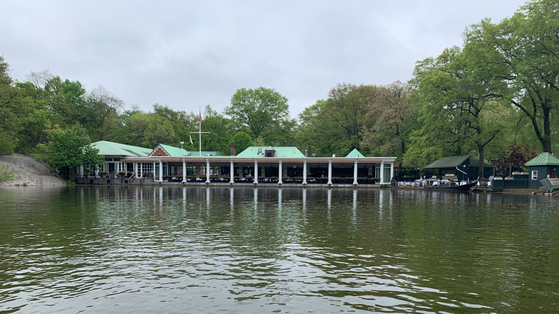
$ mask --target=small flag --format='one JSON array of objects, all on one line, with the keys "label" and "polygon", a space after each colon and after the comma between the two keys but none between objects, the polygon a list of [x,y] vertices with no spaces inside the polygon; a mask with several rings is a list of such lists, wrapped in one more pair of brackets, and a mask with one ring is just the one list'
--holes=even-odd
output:
[{"label": "small flag", "polygon": [[199,122],[201,125],[202,121],[202,117],[200,112],[199,117]]},{"label": "small flag", "polygon": [[193,145],[193,141],[191,136],[190,134],[190,139],[191,145]]}]

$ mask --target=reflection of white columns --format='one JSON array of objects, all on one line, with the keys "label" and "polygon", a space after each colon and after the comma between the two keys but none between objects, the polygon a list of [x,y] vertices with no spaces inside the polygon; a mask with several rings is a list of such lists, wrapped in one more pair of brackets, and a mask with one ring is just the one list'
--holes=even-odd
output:
[{"label": "reflection of white columns", "polygon": [[282,159],[279,159],[279,172],[278,179],[279,177],[278,183],[279,185],[283,184],[282,179],[283,170],[282,163]]},{"label": "reflection of white columns", "polygon": [[206,182],[204,183],[209,184],[210,182],[210,163],[209,159],[206,159]]},{"label": "reflection of white columns", "polygon": [[258,202],[258,188],[255,187],[254,190],[254,209],[257,210]]},{"label": "reflection of white columns", "polygon": [[186,163],[184,159],[182,161],[182,170],[183,168],[182,175],[182,182],[185,183],[186,181]]},{"label": "reflection of white columns", "polygon": [[384,172],[384,161],[381,162],[380,173],[380,182],[381,184],[385,183]]},{"label": "reflection of white columns", "polygon": [[278,209],[281,210],[282,206],[282,189],[278,189]]},{"label": "reflection of white columns", "polygon": [[357,189],[354,189],[353,192],[353,198],[352,215],[352,222],[355,223],[356,223],[357,219]]},{"label": "reflection of white columns", "polygon": [[161,160],[159,160],[159,182],[162,182],[163,180],[163,164]]},{"label": "reflection of white columns", "polygon": [[254,159],[254,183],[255,185],[258,184],[258,163],[257,159]]},{"label": "reflection of white columns", "polygon": [[183,210],[186,210],[187,198],[187,188],[185,187],[183,187],[182,191],[183,195],[182,193],[183,199]]},{"label": "reflection of white columns", "polygon": [[230,189],[230,209],[233,214],[234,210],[234,188],[230,188],[229,191]]},{"label": "reflection of white columns", "polygon": [[353,184],[356,185],[358,184],[357,178],[358,172],[358,159],[355,159],[354,164],[354,180]]},{"label": "reflection of white columns", "polygon": [[331,189],[327,189],[327,215],[329,222],[331,219],[331,205],[332,191]]},{"label": "reflection of white columns", "polygon": [[210,204],[210,187],[206,187],[206,203],[207,207],[206,207],[209,212]]},{"label": "reflection of white columns", "polygon": [[307,189],[303,189],[302,191],[302,195],[303,215],[303,222],[306,224],[307,221],[306,220],[307,216],[306,218],[307,210],[306,212],[307,195]]},{"label": "reflection of white columns", "polygon": [[303,183],[301,184],[306,185],[307,185],[307,161],[305,158],[303,165]]},{"label": "reflection of white columns", "polygon": [[328,180],[327,184],[330,185],[332,185],[332,161],[330,158],[328,166]]},{"label": "reflection of white columns", "polygon": [[234,164],[233,159],[230,159],[230,183],[231,185],[234,184]]}]

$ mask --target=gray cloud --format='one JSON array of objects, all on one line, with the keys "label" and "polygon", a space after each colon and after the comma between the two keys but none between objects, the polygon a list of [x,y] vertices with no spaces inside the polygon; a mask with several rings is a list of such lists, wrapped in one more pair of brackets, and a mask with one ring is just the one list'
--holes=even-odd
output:
[{"label": "gray cloud", "polygon": [[329,90],[339,83],[386,85],[396,80],[405,81],[411,78],[415,62],[441,53],[444,48],[462,44],[462,33],[466,27],[488,17],[497,22],[512,15],[524,2],[519,0],[425,1],[378,1],[372,0],[328,1],[131,1],[29,1],[7,0],[0,3],[3,18],[0,22],[1,54],[12,67],[11,77],[21,81],[31,72],[47,69],[65,79],[78,80],[89,90],[101,85],[123,100],[129,107],[136,105],[149,112],[155,102],[178,110],[197,112],[200,106],[210,105],[219,112],[227,105],[236,89],[263,87],[273,88],[289,99],[291,113],[294,117],[317,100],[326,98]]}]

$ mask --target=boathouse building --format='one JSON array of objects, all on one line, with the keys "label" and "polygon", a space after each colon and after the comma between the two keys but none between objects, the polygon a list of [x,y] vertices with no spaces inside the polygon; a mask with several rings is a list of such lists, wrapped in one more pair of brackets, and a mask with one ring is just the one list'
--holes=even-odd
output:
[{"label": "boathouse building", "polygon": [[384,184],[389,183],[394,174],[394,162],[397,157],[366,157],[355,149],[344,157],[312,157],[306,156],[295,147],[250,147],[236,155],[233,145],[230,156],[222,156],[221,152],[201,151],[188,151],[182,148],[161,144],[151,149],[105,141],[101,141],[90,144],[99,150],[99,154],[105,156],[105,161],[100,170],[93,174],[86,174],[80,169],[81,178],[89,177],[82,183],[95,183],[94,179],[105,179],[101,183],[113,183],[112,179],[121,179],[128,183],[159,183],[169,181],[206,183],[219,182],[232,184],[249,182],[254,184],[267,183],[283,184],[288,183],[296,183],[304,185],[311,183],[322,183],[330,185],[338,183],[343,183],[356,185],[362,183]]}]

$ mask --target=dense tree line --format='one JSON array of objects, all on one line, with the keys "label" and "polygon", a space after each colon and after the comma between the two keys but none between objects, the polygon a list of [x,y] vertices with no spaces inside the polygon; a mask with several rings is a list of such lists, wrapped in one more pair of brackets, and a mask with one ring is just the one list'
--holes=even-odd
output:
[{"label": "dense tree line", "polygon": [[[251,145],[268,146],[296,146],[311,156],[345,155],[355,148],[369,156],[396,156],[400,167],[421,167],[443,156],[466,155],[492,162],[503,170],[519,166],[538,151],[557,151],[559,79],[559,3],[554,0],[534,0],[521,7],[513,16],[498,23],[484,20],[465,29],[463,46],[446,48],[439,56],[418,61],[412,78],[407,83],[395,82],[385,86],[340,83],[325,94],[326,98],[309,105],[295,120],[290,117],[288,99],[273,89],[261,87],[255,89],[241,88],[232,96],[231,103],[221,114],[208,106],[203,110],[203,131],[212,133],[202,137],[202,149],[229,153],[229,145],[235,142],[238,152]],[[9,64],[0,56],[0,154],[17,152],[37,157],[59,170],[91,161],[89,157],[73,157],[72,163],[64,164],[54,152],[61,150],[65,138],[74,138],[81,143],[106,140],[151,148],[160,143],[177,146],[184,140],[186,150],[198,150],[198,138],[190,133],[198,130],[200,113],[174,110],[164,105],[154,104],[151,112],[145,112],[135,107],[126,110],[124,102],[101,86],[88,92],[80,82],[61,78],[46,71],[30,74],[25,82],[14,82],[8,74]]]}]

